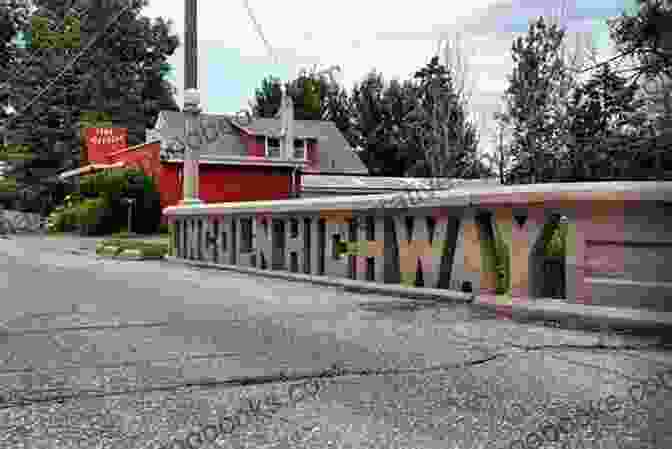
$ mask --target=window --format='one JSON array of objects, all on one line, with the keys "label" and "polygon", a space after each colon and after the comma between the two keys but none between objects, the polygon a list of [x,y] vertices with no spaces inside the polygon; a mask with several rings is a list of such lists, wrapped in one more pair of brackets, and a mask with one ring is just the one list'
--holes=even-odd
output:
[{"label": "window", "polygon": [[240,237],[241,241],[240,248],[241,252],[251,252],[253,249],[252,223],[252,218],[244,218],[240,220]]},{"label": "window", "polygon": [[302,160],[306,159],[307,147],[307,140],[303,139],[295,139],[294,141],[293,154],[293,158]]},{"label": "window", "polygon": [[279,158],[281,155],[281,143],[279,138],[266,137],[266,158]]}]

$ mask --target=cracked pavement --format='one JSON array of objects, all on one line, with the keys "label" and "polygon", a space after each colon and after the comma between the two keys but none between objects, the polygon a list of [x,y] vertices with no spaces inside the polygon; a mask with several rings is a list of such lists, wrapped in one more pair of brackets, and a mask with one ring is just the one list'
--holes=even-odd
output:
[{"label": "cracked pavement", "polygon": [[[68,253],[56,240],[29,236],[0,241],[0,292],[4,333],[0,333],[0,448],[158,448],[176,438],[178,444],[192,431],[199,431],[245,404],[245,398],[261,399],[272,393],[287,398],[291,385],[315,378],[322,385],[316,398],[283,406],[268,416],[249,419],[213,442],[197,441],[193,447],[344,448],[516,448],[511,442],[533,431],[545,420],[557,420],[558,410],[606,397],[627,398],[630,385],[672,368],[672,353],[654,345],[655,339],[593,333],[516,323],[473,312],[468,307],[345,292],[339,289],[226,272],[193,269],[160,262],[138,262],[98,259],[93,255]],[[623,408],[618,423],[578,430],[560,441],[519,446],[529,448],[667,448],[672,440],[664,407],[672,395],[667,388],[658,388],[641,401]]]}]

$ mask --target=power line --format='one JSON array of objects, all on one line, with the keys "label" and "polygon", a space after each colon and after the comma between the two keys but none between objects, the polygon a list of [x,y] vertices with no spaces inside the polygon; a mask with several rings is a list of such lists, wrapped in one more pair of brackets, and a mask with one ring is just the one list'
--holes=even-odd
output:
[{"label": "power line", "polygon": [[132,4],[130,3],[125,7],[119,11],[113,19],[107,23],[105,27],[95,36],[88,43],[70,63],[41,91],[20,111],[10,117],[0,128],[0,132],[5,132],[11,123],[28,109],[61,78],[64,76],[67,71],[71,69],[84,54],[98,39],[101,35],[105,33],[108,28],[120,18],[122,14],[131,8]]},{"label": "power line", "polygon": [[266,38],[261,27],[256,19],[254,14],[249,4],[249,0],[243,0],[243,3],[248,12],[248,14],[258,35],[265,45],[269,54],[273,59],[275,64],[278,64],[277,56],[274,51],[272,47]]}]

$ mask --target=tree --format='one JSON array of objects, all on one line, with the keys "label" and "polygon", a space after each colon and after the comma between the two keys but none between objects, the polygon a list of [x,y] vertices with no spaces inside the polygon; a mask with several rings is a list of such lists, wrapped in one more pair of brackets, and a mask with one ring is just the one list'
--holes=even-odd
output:
[{"label": "tree", "polygon": [[415,73],[414,78],[417,82],[416,93],[416,106],[409,117],[411,125],[418,134],[424,157],[420,164],[415,166],[412,172],[431,177],[458,177],[473,176],[474,166],[480,163],[477,156],[478,134],[475,125],[468,120],[464,100],[455,90],[450,70],[444,65],[439,63],[439,57],[433,57],[427,65]]},{"label": "tree", "polygon": [[380,73],[372,70],[362,81],[354,86],[351,95],[352,126],[351,133],[355,146],[361,148],[360,157],[371,174],[383,176],[405,176],[424,156],[421,150],[419,135],[410,125],[409,116],[416,106],[416,86],[409,80],[402,83],[397,80],[386,83]]},{"label": "tree", "polygon": [[672,8],[669,2],[658,0],[651,1],[637,0],[638,9],[636,14],[631,16],[624,13],[619,18],[609,21],[610,36],[614,41],[621,57],[627,56],[634,64],[631,71],[634,81],[645,78],[641,84],[652,104],[652,111],[656,116],[658,130],[663,132],[670,129],[672,122],[672,27],[668,24],[672,23]]},{"label": "tree", "polygon": [[624,13],[618,18],[608,21],[610,36],[614,41],[619,52],[619,57],[627,56],[636,59],[639,63],[634,69],[636,80],[642,75],[651,78],[663,75],[669,78],[672,77],[672,29],[670,25],[672,21],[672,6],[668,0],[637,0],[638,12],[633,17]]},{"label": "tree", "polygon": [[251,105],[253,116],[261,118],[273,118],[279,110],[282,98],[282,86],[280,80],[271,76],[270,76],[262,80],[262,84],[261,87],[255,90],[255,95],[253,103]]},{"label": "tree", "polygon": [[508,77],[509,85],[505,93],[505,98],[507,109],[505,116],[513,128],[513,138],[511,144],[511,153],[515,162],[512,173],[520,180],[529,179],[532,183],[543,181],[545,173],[556,164],[548,164],[560,138],[562,116],[558,114],[558,102],[564,101],[559,94],[568,74],[560,51],[564,36],[564,31],[555,25],[547,26],[544,20],[541,16],[536,22],[530,24],[527,36],[517,38],[512,45],[512,56],[514,63],[513,73]]},{"label": "tree", "polygon": [[317,67],[315,66],[309,70],[303,69],[294,80],[287,82],[283,85],[278,78],[270,76],[262,80],[262,85],[255,90],[255,95],[251,105],[252,113],[255,117],[266,118],[274,118],[280,109],[282,97],[282,86],[293,99],[295,120],[324,120],[328,113],[333,97],[339,95],[340,88],[334,80],[328,78],[326,73],[317,71]]},{"label": "tree", "polygon": [[636,158],[629,138],[641,138],[647,126],[647,119],[644,109],[644,103],[636,98],[638,87],[636,83],[628,84],[627,79],[614,72],[608,65],[604,65],[590,79],[575,89],[570,100],[567,129],[571,137],[571,143],[568,148],[568,159],[572,172],[572,178],[576,180],[586,179],[590,174],[586,175],[586,169],[604,173],[613,171],[614,161],[628,162],[626,170]]},{"label": "tree", "polygon": [[[19,50],[20,60],[26,64],[25,72],[11,83],[14,106],[19,111],[25,109],[11,124],[9,132],[14,140],[30,146],[36,154],[36,159],[16,167],[16,174],[24,185],[34,187],[63,169],[77,167],[81,154],[80,118],[86,112],[104,113],[112,117],[114,127],[128,128],[128,145],[144,143],[146,127],[151,127],[161,109],[177,109],[170,86],[161,76],[168,58],[178,46],[177,36],[170,33],[169,22],[159,19],[152,21],[139,13],[147,4],[147,0],[132,0],[130,4],[107,0],[97,15],[94,11],[81,17],[81,45],[85,46],[97,37],[95,42],[68,71],[38,98],[38,93],[66,67],[80,51],[80,48],[54,48],[40,49],[30,48]],[[74,8],[82,10],[99,4],[90,0],[36,0],[33,15],[48,18],[50,27],[59,28]],[[102,16],[109,25],[103,33]]]},{"label": "tree", "polygon": [[28,28],[29,4],[27,0],[0,0],[0,121],[5,119],[9,116],[5,109],[10,103],[11,91],[9,84],[15,74],[14,68],[18,61],[18,50],[15,40],[25,32]]}]

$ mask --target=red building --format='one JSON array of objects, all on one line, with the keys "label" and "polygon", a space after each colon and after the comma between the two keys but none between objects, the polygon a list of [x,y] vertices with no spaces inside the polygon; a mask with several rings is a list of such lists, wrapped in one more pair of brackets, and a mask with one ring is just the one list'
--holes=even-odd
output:
[{"label": "red building", "polygon": [[[200,116],[200,129],[195,138],[200,147],[199,158],[199,198],[206,203],[285,199],[298,196],[303,173],[367,175],[367,169],[332,122],[294,120],[294,143],[288,152],[283,146],[281,136],[281,119],[250,119],[225,115],[204,114]],[[182,199],[182,174],[184,143],[184,114],[177,111],[161,111],[154,129],[147,130],[146,143],[121,150],[105,144],[89,145],[88,164],[81,168],[62,173],[62,179],[77,175],[84,175],[101,169],[134,166],[140,167],[158,181],[163,207],[175,205]]]}]

